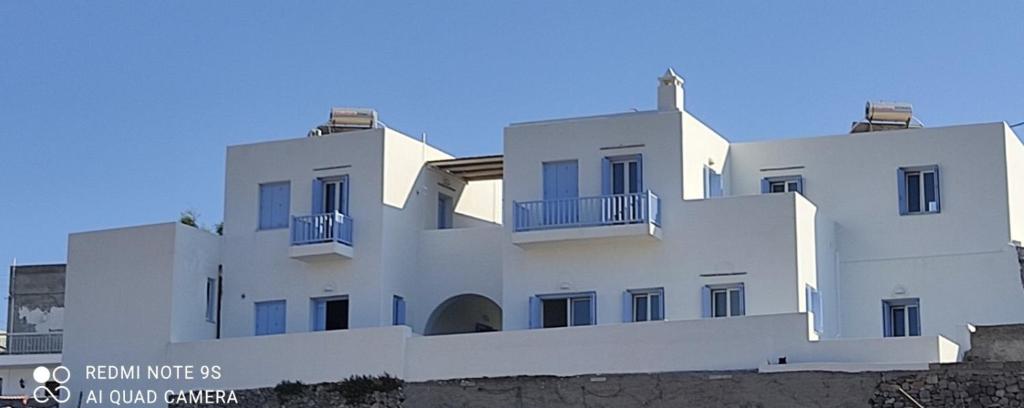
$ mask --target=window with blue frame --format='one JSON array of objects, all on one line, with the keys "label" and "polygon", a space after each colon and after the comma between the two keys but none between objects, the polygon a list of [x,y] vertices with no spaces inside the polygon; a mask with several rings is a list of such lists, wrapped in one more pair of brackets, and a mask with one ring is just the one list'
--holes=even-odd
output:
[{"label": "window with blue frame", "polygon": [[530,328],[548,328],[592,325],[596,324],[596,292],[582,292],[576,293],[553,294],[533,296],[530,300]]},{"label": "window with blue frame", "polygon": [[782,176],[766,177],[762,179],[762,193],[766,194],[771,193],[778,193],[795,192],[803,194],[803,180],[801,175],[791,175],[789,176]]},{"label": "window with blue frame", "polygon": [[205,317],[208,322],[215,323],[216,315],[216,303],[218,287],[216,278],[208,278],[206,284],[206,300]]},{"label": "window with blue frame", "polygon": [[702,316],[706,318],[712,318],[741,316],[745,315],[745,289],[743,283],[733,283],[731,284],[725,284],[709,285],[702,287]]},{"label": "window with blue frame", "polygon": [[437,216],[437,229],[450,229],[453,227],[454,207],[453,198],[443,193],[438,193]]},{"label": "window with blue frame", "polygon": [[638,322],[664,320],[664,288],[650,288],[648,289],[637,289],[627,290],[623,295],[623,322]]},{"label": "window with blue frame", "polygon": [[331,213],[337,212],[343,214],[349,215],[349,178],[346,174],[341,176],[337,176],[317,178],[313,180],[312,195],[311,201],[312,205],[311,213],[314,215],[318,214]]},{"label": "window with blue frame", "polygon": [[311,330],[316,331],[344,330],[349,328],[349,300],[347,296],[335,296],[333,297],[315,298],[311,299]]},{"label": "window with blue frame", "polygon": [[277,182],[271,183],[260,184],[259,189],[259,230],[268,229],[287,228],[289,224],[290,202],[290,182]]},{"label": "window with blue frame", "polygon": [[717,172],[713,169],[705,165],[704,170],[704,178],[705,192],[704,197],[707,198],[722,197],[724,193],[723,183],[721,174]]},{"label": "window with blue frame", "polygon": [[406,304],[404,298],[400,296],[396,295],[393,298],[393,325],[406,325]]},{"label": "window with blue frame", "polygon": [[921,336],[920,317],[920,302],[918,298],[909,298],[907,299],[897,299],[883,300],[883,335],[886,337],[898,337]]},{"label": "window with blue frame", "polygon": [[940,184],[939,169],[937,165],[906,167],[898,169],[899,207],[901,215],[938,213],[941,211],[939,189]]},{"label": "window with blue frame", "polygon": [[255,302],[255,315],[254,332],[256,336],[286,333],[286,300],[274,300],[276,301]]},{"label": "window with blue frame", "polygon": [[814,330],[819,333],[823,333],[823,318],[822,305],[820,293],[817,289],[809,285],[806,288],[806,294],[805,301],[807,305],[806,309],[813,314],[813,322]]}]

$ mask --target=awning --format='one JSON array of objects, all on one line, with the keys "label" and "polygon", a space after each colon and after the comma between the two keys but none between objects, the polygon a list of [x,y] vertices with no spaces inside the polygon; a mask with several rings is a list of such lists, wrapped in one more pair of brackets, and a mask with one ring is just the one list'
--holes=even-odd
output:
[{"label": "awning", "polygon": [[458,158],[433,161],[428,162],[427,165],[449,173],[467,181],[490,180],[503,179],[503,155],[491,155],[489,156],[482,156]]}]

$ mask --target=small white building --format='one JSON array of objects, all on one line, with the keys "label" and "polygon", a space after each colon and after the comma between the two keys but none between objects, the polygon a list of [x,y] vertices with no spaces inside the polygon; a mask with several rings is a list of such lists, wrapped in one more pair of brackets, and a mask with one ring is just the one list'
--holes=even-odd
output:
[{"label": "small white building", "polygon": [[[225,370],[215,388],[270,386],[282,380],[329,381],[355,374],[390,373],[411,380],[485,376],[744,369],[771,371],[794,369],[874,370],[922,368],[929,363],[955,361],[969,346],[969,325],[1024,322],[1024,284],[1020,246],[1024,232],[1024,146],[1006,123],[929,128],[871,121],[858,124],[853,134],[734,144],[684,110],[683,80],[670,70],[658,81],[656,110],[512,124],[505,128],[503,155],[459,158],[380,124],[368,110],[340,111],[308,137],[228,147],[223,237],[175,223],[71,234],[63,363],[78,374],[90,365],[217,364]],[[76,380],[73,390],[113,386],[112,382]],[[355,117],[361,121],[355,129],[336,126]]]}]

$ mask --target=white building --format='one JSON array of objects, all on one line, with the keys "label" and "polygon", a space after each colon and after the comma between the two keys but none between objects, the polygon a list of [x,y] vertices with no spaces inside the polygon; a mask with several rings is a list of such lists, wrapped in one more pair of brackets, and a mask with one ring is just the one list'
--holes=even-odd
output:
[{"label": "white building", "polygon": [[[218,364],[225,377],[215,384],[174,384],[189,387],[257,387],[289,379],[329,382],[352,374],[390,373],[412,380],[483,376],[742,369],[769,371],[796,369],[874,370],[920,368],[931,362],[955,361],[969,346],[969,325],[1024,322],[1024,284],[1018,252],[1024,231],[1024,146],[1005,123],[863,132],[820,137],[733,144],[684,110],[683,81],[671,70],[659,79],[657,110],[512,124],[504,130],[504,155],[458,158],[379,124],[343,131],[327,126],[308,137],[228,147],[223,237],[175,223],[71,234],[63,363],[75,374],[94,364]],[[111,383],[76,379],[73,390],[108,387]],[[500,332],[444,336],[434,334]]]}]

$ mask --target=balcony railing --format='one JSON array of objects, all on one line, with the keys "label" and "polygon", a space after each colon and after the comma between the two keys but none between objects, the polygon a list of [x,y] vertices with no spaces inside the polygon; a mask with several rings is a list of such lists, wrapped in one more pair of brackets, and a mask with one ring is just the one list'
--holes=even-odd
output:
[{"label": "balcony railing", "polygon": [[602,196],[544,200],[513,203],[515,231],[526,231],[552,229],[648,223],[660,226],[660,198],[648,190],[642,193],[608,195]]},{"label": "balcony railing", "polygon": [[2,354],[53,354],[62,352],[62,333],[6,333],[0,334],[0,343],[3,347]]},{"label": "balcony railing", "polygon": [[336,212],[303,216],[294,216],[292,220],[292,232],[291,245],[303,245],[330,242],[338,242],[352,247],[353,231],[353,219],[345,214]]}]

